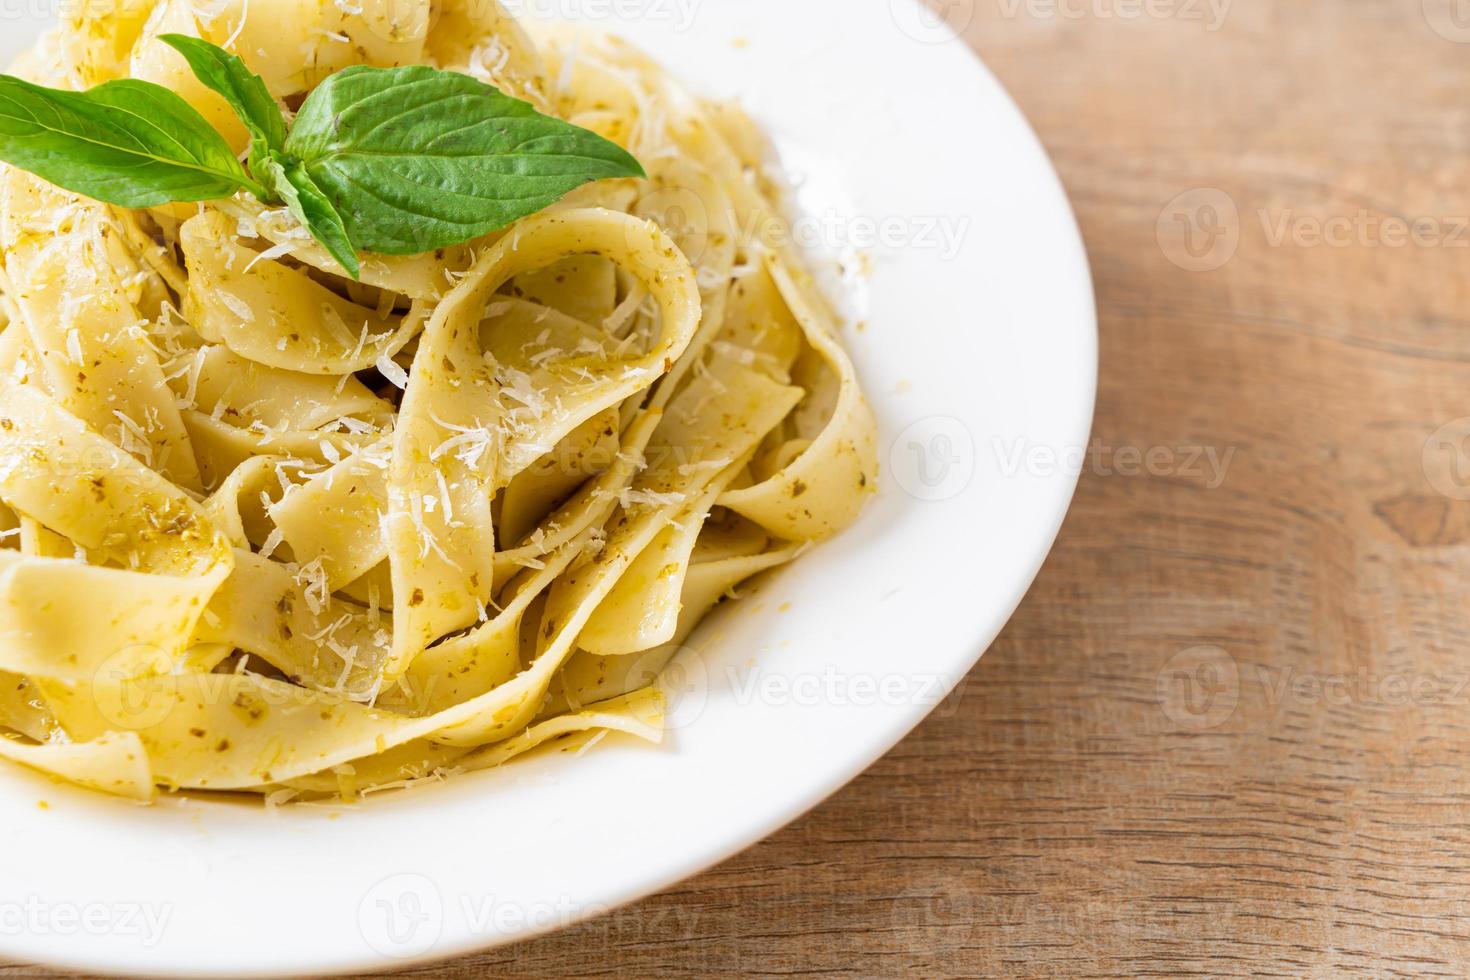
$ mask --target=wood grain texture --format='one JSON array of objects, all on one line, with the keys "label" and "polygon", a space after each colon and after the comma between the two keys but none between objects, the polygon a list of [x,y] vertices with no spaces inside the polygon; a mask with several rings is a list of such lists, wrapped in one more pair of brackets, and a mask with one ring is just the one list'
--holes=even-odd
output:
[{"label": "wood grain texture", "polygon": [[[415,972],[450,977],[601,975],[680,977],[753,974],[1132,976],[1466,976],[1470,967],[1470,514],[1465,429],[1433,434],[1470,410],[1470,20],[1459,42],[1445,38],[1454,0],[1235,0],[1216,23],[1206,1],[948,0],[947,11],[1032,119],[1070,191],[1091,254],[1100,304],[1102,371],[1094,450],[1056,550],[1012,623],[958,692],[912,736],[827,804],[761,845],[664,895],[547,938]],[[1207,272],[1210,229],[1235,234],[1233,256]],[[1439,231],[1399,246],[1392,219]]]}]

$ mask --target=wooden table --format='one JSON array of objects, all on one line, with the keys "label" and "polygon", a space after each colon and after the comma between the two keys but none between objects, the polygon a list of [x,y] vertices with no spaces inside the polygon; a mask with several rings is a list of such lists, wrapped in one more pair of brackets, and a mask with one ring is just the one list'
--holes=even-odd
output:
[{"label": "wooden table", "polygon": [[1071,193],[1091,255],[1100,302],[1102,369],[1095,443],[1071,514],[1050,561],[1012,623],[955,696],[882,762],[818,810],[763,844],[670,892],[548,938],[419,971],[423,976],[816,974],[1466,976],[1470,954],[1470,443],[1470,350],[1470,9],[1457,32],[1450,0],[1234,0],[1220,23],[1204,0],[948,0],[948,10],[1039,129]]}]

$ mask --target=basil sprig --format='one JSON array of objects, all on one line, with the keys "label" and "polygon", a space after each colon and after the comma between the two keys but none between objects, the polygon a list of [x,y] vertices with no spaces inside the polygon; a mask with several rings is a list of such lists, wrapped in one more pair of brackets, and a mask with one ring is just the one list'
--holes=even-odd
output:
[{"label": "basil sprig", "polygon": [[360,274],[359,250],[400,256],[430,251],[490,233],[553,203],[583,183],[606,178],[645,176],[634,156],[599,135],[547,115],[466,75],[420,66],[385,69],[355,66],[328,77],[308,96],[291,127],[265,85],[237,56],[198,38],[166,34],[160,38],[180,52],[201,82],[224,98],[251,135],[247,169],[205,119],[179,96],[156,84],[135,80],[112,81],[85,92],[54,90],[0,74],[0,159],[70,191],[131,208],[223,198],[243,189],[266,203],[282,203],[354,279]]}]

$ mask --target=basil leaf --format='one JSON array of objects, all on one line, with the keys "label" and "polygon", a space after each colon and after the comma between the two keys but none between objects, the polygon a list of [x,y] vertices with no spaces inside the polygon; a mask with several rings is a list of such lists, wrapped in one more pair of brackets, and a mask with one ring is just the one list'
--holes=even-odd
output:
[{"label": "basil leaf", "polygon": [[307,97],[284,146],[341,214],[349,237],[361,249],[395,255],[422,253],[489,233],[548,206],[582,184],[602,178],[645,176],[641,166],[628,152],[592,132],[537,112],[534,108],[468,76],[420,66],[383,69],[358,66],[331,75]]},{"label": "basil leaf", "polygon": [[266,193],[246,172],[222,137],[184,99],[156,84],[130,79],[112,81],[82,93],[52,89],[0,74],[0,159],[72,192],[124,207],[138,208],[227,197],[242,187],[258,195]]},{"label": "basil leaf", "polygon": [[184,57],[193,73],[203,84],[223,97],[247,128],[252,137],[249,158],[251,171],[260,176],[271,151],[281,151],[286,138],[286,123],[284,117],[261,77],[250,71],[239,57],[202,39],[176,34],[163,34],[158,39],[170,45]]},{"label": "basil leaf", "polygon": [[276,154],[267,159],[265,166],[274,187],[293,215],[355,280],[360,277],[360,263],[352,242],[348,236],[341,217],[328,199],[315,185],[298,162],[283,159]]}]

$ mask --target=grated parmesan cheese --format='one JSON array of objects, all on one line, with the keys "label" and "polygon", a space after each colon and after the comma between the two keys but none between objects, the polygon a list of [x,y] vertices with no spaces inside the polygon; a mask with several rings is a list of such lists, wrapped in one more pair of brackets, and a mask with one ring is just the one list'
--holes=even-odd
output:
[{"label": "grated parmesan cheese", "polygon": [[385,379],[401,390],[406,390],[409,378],[407,371],[400,366],[386,352],[377,359],[374,366]]}]

